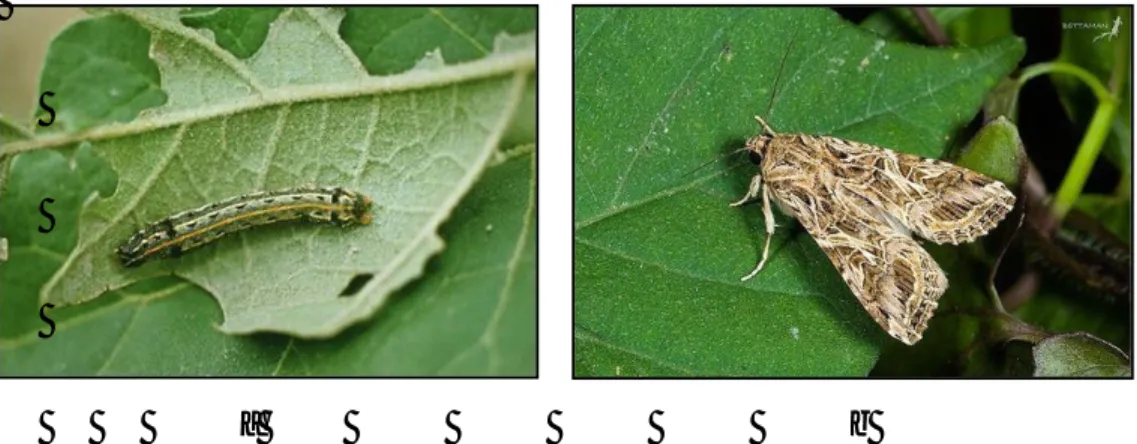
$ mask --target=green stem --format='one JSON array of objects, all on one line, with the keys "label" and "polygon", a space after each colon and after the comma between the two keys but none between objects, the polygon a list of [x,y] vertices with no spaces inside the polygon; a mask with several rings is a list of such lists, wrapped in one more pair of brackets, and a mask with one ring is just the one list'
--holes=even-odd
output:
[{"label": "green stem", "polygon": [[1073,75],[1083,81],[1094,93],[1097,97],[1099,101],[1114,101],[1115,99],[1111,93],[1099,79],[1091,73],[1078,66],[1063,62],[1050,62],[1036,64],[1023,69],[1019,77],[1019,85],[1020,87],[1033,78],[1045,74],[1060,73]]},{"label": "green stem", "polygon": [[1052,212],[1060,219],[1064,218],[1075,201],[1080,195],[1091,170],[1108,135],[1110,126],[1116,109],[1116,102],[1112,101],[1100,102],[1084,137],[1079,147],[1074,160],[1060,186],[1052,205]]},{"label": "green stem", "polygon": [[1060,62],[1053,62],[1033,65],[1024,69],[1019,79],[1019,88],[1031,79],[1040,75],[1052,73],[1070,74],[1080,79],[1093,91],[1099,102],[1091,122],[1084,135],[1074,159],[1055,196],[1051,211],[1057,219],[1062,220],[1081,193],[1091,170],[1109,133],[1111,123],[1117,107],[1117,100],[1109,90],[1092,74],[1076,65]]},{"label": "green stem", "polygon": [[[987,293],[989,301],[996,312],[1002,314],[1007,314],[1007,313],[1001,301],[1000,295],[994,284],[993,279],[990,279],[988,286]],[[995,268],[992,269],[992,277],[997,269],[998,262]]]}]

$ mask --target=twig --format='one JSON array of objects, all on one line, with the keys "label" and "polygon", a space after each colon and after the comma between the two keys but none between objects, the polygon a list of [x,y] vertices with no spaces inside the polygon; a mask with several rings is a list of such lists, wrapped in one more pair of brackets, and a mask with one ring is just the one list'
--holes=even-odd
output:
[{"label": "twig", "polygon": [[911,11],[921,24],[930,40],[933,45],[938,46],[946,46],[950,45],[950,41],[946,34],[932,15],[925,7],[910,7]]}]

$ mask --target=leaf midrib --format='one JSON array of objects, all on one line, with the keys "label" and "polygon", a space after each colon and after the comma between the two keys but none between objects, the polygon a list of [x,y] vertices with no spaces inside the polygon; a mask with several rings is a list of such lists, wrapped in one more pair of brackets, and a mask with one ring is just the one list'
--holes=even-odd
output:
[{"label": "leaf midrib", "polygon": [[429,71],[414,71],[383,77],[372,77],[335,83],[289,86],[273,89],[262,95],[248,96],[226,103],[178,111],[154,117],[137,119],[127,123],[113,123],[77,133],[53,134],[7,145],[4,155],[8,156],[27,151],[54,148],[85,141],[89,142],[135,135],[179,125],[186,125],[270,107],[297,103],[389,94],[413,90],[432,88],[518,73],[529,73],[535,69],[536,56],[534,50],[512,52],[480,59],[472,62],[452,65]]}]

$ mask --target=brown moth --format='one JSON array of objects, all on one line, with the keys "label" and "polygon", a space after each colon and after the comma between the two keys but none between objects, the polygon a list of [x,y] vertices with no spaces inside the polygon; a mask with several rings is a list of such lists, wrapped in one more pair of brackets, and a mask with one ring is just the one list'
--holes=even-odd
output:
[{"label": "brown moth", "polygon": [[747,140],[746,149],[759,157],[760,172],[753,177],[747,195],[730,206],[739,206],[761,195],[767,236],[760,262],[742,281],[754,277],[765,265],[775,225],[769,203],[771,199],[785,212],[801,223],[829,258],[870,316],[893,337],[909,345],[919,341],[948,283],[944,272],[928,253],[911,237],[912,233],[938,244],[971,242],[996,226],[1012,208],[1016,197],[1000,182],[947,162],[897,152],[867,144],[832,137],[801,134],[777,134],[757,115],[764,132]]}]

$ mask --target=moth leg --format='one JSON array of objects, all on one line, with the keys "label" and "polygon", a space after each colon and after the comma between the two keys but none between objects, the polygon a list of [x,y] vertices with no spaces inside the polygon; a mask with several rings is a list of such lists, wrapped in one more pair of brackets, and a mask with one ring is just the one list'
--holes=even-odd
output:
[{"label": "moth leg", "polygon": [[730,204],[731,207],[736,207],[748,203],[752,199],[757,198],[762,184],[762,178],[761,174],[756,174],[752,179],[747,192],[745,196],[739,200]]},{"label": "moth leg", "polygon": [[755,115],[755,119],[760,123],[763,128],[763,131],[771,136],[777,136],[777,132],[776,134],[761,117],[757,115]]},{"label": "moth leg", "polygon": [[740,280],[744,281],[748,280],[758,274],[764,266],[768,258],[768,253],[771,239],[775,231],[775,224],[769,200],[768,193],[769,186],[762,190],[763,204],[763,211],[766,229],[766,238],[764,243],[764,247],[760,261],[753,271]]}]

